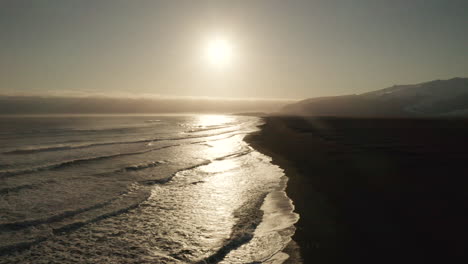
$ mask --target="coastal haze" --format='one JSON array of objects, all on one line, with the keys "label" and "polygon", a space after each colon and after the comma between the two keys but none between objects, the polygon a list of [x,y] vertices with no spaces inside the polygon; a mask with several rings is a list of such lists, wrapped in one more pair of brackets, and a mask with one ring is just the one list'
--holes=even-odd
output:
[{"label": "coastal haze", "polygon": [[111,0],[85,1],[56,0],[41,2],[28,0],[8,1],[0,2],[0,94],[15,95],[64,96],[72,94],[115,96],[122,94],[134,96],[152,94],[163,96],[194,96],[260,99],[304,99],[312,97],[358,94],[400,84],[413,84],[439,79],[466,77],[468,65],[466,22],[467,1],[461,0],[418,0],[410,1],[360,0],[356,1],[332,0],[266,0],[244,1],[203,0],[199,1],[180,0],[140,1]]},{"label": "coastal haze", "polygon": [[256,0],[248,1],[208,0],[149,0],[133,1],[115,0],[51,1],[8,0],[0,2],[0,263],[267,263],[271,264],[330,263],[422,263],[436,261],[444,264],[466,259],[468,186],[466,161],[468,157],[468,33],[467,0],[357,0]]}]

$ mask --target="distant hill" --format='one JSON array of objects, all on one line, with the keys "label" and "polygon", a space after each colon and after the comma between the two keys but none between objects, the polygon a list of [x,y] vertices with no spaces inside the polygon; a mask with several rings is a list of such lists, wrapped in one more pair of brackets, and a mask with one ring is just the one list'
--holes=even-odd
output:
[{"label": "distant hill", "polygon": [[357,95],[350,95],[327,97],[323,97],[307,99],[284,107],[281,112],[285,114],[302,115],[335,116],[375,117],[384,116],[388,117],[411,116],[457,116],[461,115],[468,116],[468,78],[455,78],[447,80],[437,80],[418,84],[408,85],[397,85],[387,88]]}]

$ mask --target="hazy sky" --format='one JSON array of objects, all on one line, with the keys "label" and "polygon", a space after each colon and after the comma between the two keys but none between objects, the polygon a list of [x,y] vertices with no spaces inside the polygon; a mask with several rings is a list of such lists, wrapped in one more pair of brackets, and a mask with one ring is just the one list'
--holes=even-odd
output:
[{"label": "hazy sky", "polygon": [[[234,0],[228,1],[176,0],[156,1],[128,0],[88,1],[46,0],[40,1],[0,0],[0,93],[46,94],[53,93],[152,94],[167,96],[192,96],[278,98],[304,98],[318,96],[358,93],[383,88],[391,85],[468,76],[468,1],[464,0],[306,0]],[[203,53],[208,41],[220,36],[233,45],[233,58],[229,65],[217,67],[208,63]]]}]

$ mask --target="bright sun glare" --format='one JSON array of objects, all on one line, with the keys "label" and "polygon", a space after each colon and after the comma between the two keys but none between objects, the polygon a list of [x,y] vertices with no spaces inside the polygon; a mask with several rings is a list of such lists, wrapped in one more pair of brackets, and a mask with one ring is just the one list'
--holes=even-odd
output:
[{"label": "bright sun glare", "polygon": [[211,64],[219,67],[227,65],[231,63],[233,55],[233,47],[231,43],[227,39],[221,38],[217,38],[210,40],[207,44],[205,48],[205,55],[207,59]]}]

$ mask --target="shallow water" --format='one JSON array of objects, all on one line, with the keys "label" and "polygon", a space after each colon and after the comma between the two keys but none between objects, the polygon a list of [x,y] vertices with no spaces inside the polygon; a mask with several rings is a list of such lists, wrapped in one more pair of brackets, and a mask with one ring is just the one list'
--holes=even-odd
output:
[{"label": "shallow water", "polygon": [[211,115],[192,115],[188,116],[91,116],[59,117],[0,117],[0,263],[22,262],[27,263],[281,263],[289,256],[282,251],[295,232],[294,223],[299,219],[291,202],[284,191],[287,180],[281,168],[271,164],[271,159],[251,148],[242,138],[256,130],[261,121],[254,117]]}]

